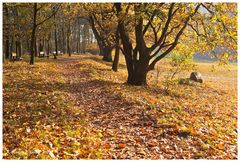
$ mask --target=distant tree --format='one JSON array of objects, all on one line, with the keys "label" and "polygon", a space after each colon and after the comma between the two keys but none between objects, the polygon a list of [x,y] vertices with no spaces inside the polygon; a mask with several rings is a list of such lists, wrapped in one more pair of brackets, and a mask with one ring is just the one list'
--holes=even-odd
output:
[{"label": "distant tree", "polygon": [[104,61],[112,61],[112,51],[115,46],[115,34],[117,22],[116,17],[112,9],[113,9],[113,4],[109,3],[110,4],[90,4],[92,5],[85,7],[88,12],[88,19],[90,23],[93,32],[98,44],[100,51],[100,55],[102,55]]}]

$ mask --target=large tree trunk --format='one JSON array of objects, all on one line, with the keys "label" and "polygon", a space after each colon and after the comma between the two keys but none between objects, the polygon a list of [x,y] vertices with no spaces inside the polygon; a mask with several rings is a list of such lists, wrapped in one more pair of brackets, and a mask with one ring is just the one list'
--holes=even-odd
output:
[{"label": "large tree trunk", "polygon": [[147,76],[148,62],[146,59],[145,65],[141,64],[141,66],[137,65],[140,63],[136,62],[138,63],[130,63],[136,68],[132,68],[129,72],[128,70],[128,78],[127,83],[129,84],[138,86],[147,85],[147,81],[146,78]]},{"label": "large tree trunk", "polygon": [[[123,47],[124,54],[127,67],[128,74],[128,78],[127,83],[133,85],[141,86],[147,84],[146,78],[147,76],[148,69],[150,57],[149,58],[150,53],[144,41],[143,36],[142,28],[143,24],[143,19],[139,18],[137,24],[135,27],[136,41],[136,47],[133,49],[132,43],[128,33],[128,32],[125,31],[127,30],[124,25],[124,22],[119,20],[118,23],[118,29],[121,39]],[[115,5],[117,12],[118,16],[121,11],[121,3],[116,3]]]}]

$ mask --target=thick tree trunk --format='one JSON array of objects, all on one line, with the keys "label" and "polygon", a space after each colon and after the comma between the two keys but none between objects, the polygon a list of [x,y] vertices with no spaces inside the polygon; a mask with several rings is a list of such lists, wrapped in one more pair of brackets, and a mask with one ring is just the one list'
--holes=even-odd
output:
[{"label": "thick tree trunk", "polygon": [[128,72],[128,76],[127,83],[131,85],[141,86],[146,85],[147,85],[147,82],[146,77],[147,79],[148,65],[149,61],[146,59],[147,60],[142,60],[141,63],[138,61],[134,63],[132,59],[127,58],[126,61]]},{"label": "thick tree trunk", "polygon": [[[137,21],[137,25],[135,26],[136,44],[135,48],[133,50],[133,46],[128,32],[124,24],[124,21],[118,21],[118,29],[121,39],[123,47],[124,54],[127,67],[128,74],[128,78],[127,83],[133,85],[142,86],[147,84],[147,81],[146,81],[149,64],[150,58],[150,52],[147,47],[143,38],[143,28],[142,30],[143,24],[143,20],[144,19],[140,18]],[[117,15],[118,17],[122,9],[121,7],[121,3],[115,3],[116,11],[117,11]]]},{"label": "thick tree trunk", "polygon": [[132,71],[134,72],[130,75],[128,77],[127,83],[131,85],[141,86],[146,85],[147,85],[146,76],[147,78],[147,73],[144,71]]}]

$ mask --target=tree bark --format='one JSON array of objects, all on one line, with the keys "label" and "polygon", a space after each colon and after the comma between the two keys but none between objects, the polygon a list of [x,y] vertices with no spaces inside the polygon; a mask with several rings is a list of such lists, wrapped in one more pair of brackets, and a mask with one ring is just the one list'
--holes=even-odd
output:
[{"label": "tree bark", "polygon": [[112,70],[116,72],[118,71],[119,58],[120,46],[119,48],[120,44],[119,39],[120,41],[119,36],[118,30],[116,30],[116,35],[115,33],[116,37],[116,42],[115,53],[114,60],[112,66]]},{"label": "tree bark", "polygon": [[[140,19],[137,24],[135,28],[136,40],[136,46],[134,50],[129,36],[127,32],[126,31],[123,21],[119,21],[118,24],[118,29],[120,36],[122,42],[125,59],[128,73],[128,77],[127,82],[128,84],[140,86],[148,84],[147,83],[146,78],[147,76],[149,60],[150,60],[149,56],[150,52],[147,48],[145,43],[143,39],[142,27],[143,21]],[[121,10],[121,3],[115,3],[115,5],[117,12],[117,17]]]},{"label": "tree bark", "polygon": [[10,57],[10,45],[9,36],[7,36],[5,43],[5,59],[9,59]]},{"label": "tree bark", "polygon": [[[10,59],[10,39],[9,32],[9,28],[7,25],[6,30],[6,34],[5,49],[5,59]],[[6,18],[7,20],[5,21],[8,21],[9,13],[7,5],[6,6],[3,2],[3,9],[5,9],[6,14]]]},{"label": "tree bark", "polygon": [[12,55],[14,46],[14,37],[12,35],[11,37],[10,50],[10,59],[12,59]]},{"label": "tree bark", "polygon": [[57,27],[55,15],[54,16],[54,22],[55,20],[54,25],[55,29],[54,27],[55,42],[55,50],[54,59],[57,59],[58,53],[58,44],[57,31]]},{"label": "tree bark", "polygon": [[70,43],[70,37],[71,31],[70,24],[70,20],[68,20],[68,24],[67,35],[67,52],[69,56],[71,56],[71,52]]},{"label": "tree bark", "polygon": [[65,34],[63,23],[62,26],[62,50],[65,55],[66,51],[66,47],[65,49],[66,45]]},{"label": "tree bark", "polygon": [[39,53],[38,47],[38,43],[35,37],[34,49],[35,55],[36,58],[38,55],[38,51]]},{"label": "tree bark", "polygon": [[19,48],[18,46],[19,54],[19,58],[23,57],[22,56],[22,42],[23,41],[19,40]]},{"label": "tree bark", "polygon": [[109,62],[112,62],[112,48],[108,47],[104,47],[103,52],[104,50],[104,55],[102,60]]},{"label": "tree bark", "polygon": [[34,63],[34,46],[35,40],[36,26],[37,28],[36,23],[37,9],[37,3],[34,3],[33,19],[33,23],[31,37],[30,52],[31,56],[30,61],[30,65],[33,65]]},{"label": "tree bark", "polygon": [[21,57],[22,53],[21,43],[18,39],[15,43],[16,53],[16,57],[19,58]]}]

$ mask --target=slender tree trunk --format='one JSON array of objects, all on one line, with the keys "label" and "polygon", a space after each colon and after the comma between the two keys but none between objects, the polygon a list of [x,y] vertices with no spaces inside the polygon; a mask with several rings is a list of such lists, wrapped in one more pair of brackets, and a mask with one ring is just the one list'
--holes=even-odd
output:
[{"label": "slender tree trunk", "polygon": [[115,36],[116,34],[116,42],[115,53],[114,60],[112,66],[113,71],[117,72],[118,71],[119,57],[120,47],[119,49],[120,44],[119,39],[120,41],[119,36],[118,30],[117,29]]},{"label": "slender tree trunk", "polygon": [[20,41],[16,40],[18,41],[15,41],[16,54],[16,58],[20,58],[21,56],[21,45]]},{"label": "slender tree trunk", "polygon": [[[18,57],[18,53],[19,55],[18,50],[18,41],[15,41],[15,49],[17,59]],[[17,39],[17,38],[16,37],[16,39]]]},{"label": "slender tree trunk", "polygon": [[62,26],[62,50],[65,55],[66,51],[66,47],[65,49],[66,46],[66,43],[64,30],[64,26]]},{"label": "slender tree trunk", "polygon": [[47,40],[47,58],[49,58],[50,53],[50,49],[49,40]]},{"label": "slender tree trunk", "polygon": [[70,20],[68,20],[68,24],[67,35],[67,52],[70,57],[71,55],[70,42],[70,37],[71,31],[70,24]]},{"label": "slender tree trunk", "polygon": [[31,40],[30,51],[31,56],[30,60],[30,64],[33,65],[34,63],[34,46],[35,40],[36,26],[37,28],[36,23],[37,9],[37,3],[34,3],[34,9],[33,13],[34,11],[33,18],[33,24],[31,36]]},{"label": "slender tree trunk", "polygon": [[54,14],[55,27],[54,31],[55,39],[55,50],[54,59],[57,59],[58,53],[58,43],[57,39],[58,41],[57,34],[57,26],[55,16]]},{"label": "slender tree trunk", "polygon": [[10,57],[10,45],[9,36],[7,36],[5,43],[5,59],[9,59]]},{"label": "slender tree trunk", "polygon": [[81,29],[79,21],[80,22],[79,18],[77,21],[77,53],[81,53],[80,44],[81,44],[80,39],[80,31]]},{"label": "slender tree trunk", "polygon": [[29,55],[30,53],[30,46],[29,39],[27,39],[26,41],[27,47],[27,51]]},{"label": "slender tree trunk", "polygon": [[14,46],[14,37],[12,35],[11,39],[10,50],[10,59],[12,59],[12,55]]},{"label": "slender tree trunk", "polygon": [[20,59],[22,56],[22,42],[23,41],[19,40],[19,45],[18,49],[19,51],[19,55],[18,55]]},{"label": "slender tree trunk", "polygon": [[[6,34],[5,49],[5,59],[10,59],[10,40],[9,31],[9,27],[7,26],[5,30],[6,30]],[[9,15],[9,11],[7,5],[3,3],[3,9],[5,9],[6,15],[6,21],[8,21],[9,17],[8,19]]]},{"label": "slender tree trunk", "polygon": [[[35,57],[37,57],[38,56],[38,43],[35,37],[35,43],[34,43],[34,52],[35,52]],[[36,36],[35,36],[36,37]]]},{"label": "slender tree trunk", "polygon": [[[6,37],[4,48],[3,62],[5,59],[9,59],[10,57],[10,41],[9,30],[9,26],[7,25],[5,29],[7,31],[5,32],[7,33],[3,32],[3,36],[6,34],[5,39]],[[8,21],[9,17],[9,13],[7,5],[4,3],[3,4],[3,12],[5,9],[6,17],[6,21]]]},{"label": "slender tree trunk", "polygon": [[99,53],[100,51],[99,55],[104,56],[104,51],[102,39],[101,40],[100,35],[97,30],[94,23],[94,19],[91,15],[89,18],[89,21],[94,35],[97,41],[97,42],[99,49]]}]

